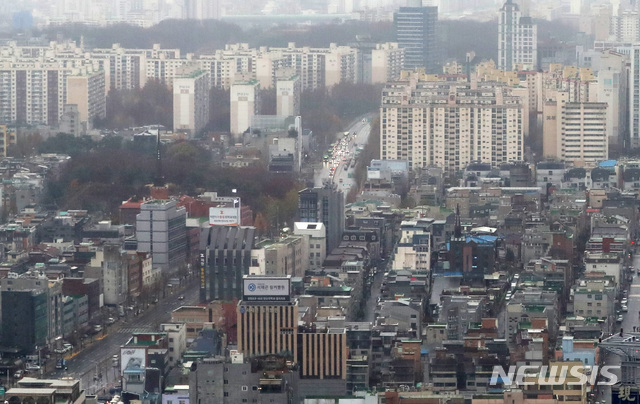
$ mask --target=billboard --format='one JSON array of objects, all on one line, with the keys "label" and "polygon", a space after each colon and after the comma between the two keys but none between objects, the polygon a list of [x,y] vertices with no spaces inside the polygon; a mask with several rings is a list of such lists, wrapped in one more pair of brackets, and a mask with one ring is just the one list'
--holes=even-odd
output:
[{"label": "billboard", "polygon": [[290,301],[290,277],[249,277],[245,276],[243,279],[243,301],[262,302]]},{"label": "billboard", "polygon": [[121,347],[120,357],[120,361],[121,375],[128,366],[133,367],[139,366],[146,367],[146,348]]},{"label": "billboard", "polygon": [[240,207],[213,207],[209,209],[209,224],[212,226],[239,226],[241,222],[240,217]]}]

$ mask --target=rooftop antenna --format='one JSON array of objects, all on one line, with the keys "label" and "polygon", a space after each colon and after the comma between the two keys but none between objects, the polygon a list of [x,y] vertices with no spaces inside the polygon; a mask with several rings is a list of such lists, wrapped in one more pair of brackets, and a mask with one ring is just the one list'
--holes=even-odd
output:
[{"label": "rooftop antenna", "polygon": [[156,177],[154,182],[154,186],[159,187],[163,187],[165,184],[165,182],[162,171],[162,158],[161,151],[160,132],[158,128],[157,133],[157,141],[156,150],[157,154],[156,161]]}]

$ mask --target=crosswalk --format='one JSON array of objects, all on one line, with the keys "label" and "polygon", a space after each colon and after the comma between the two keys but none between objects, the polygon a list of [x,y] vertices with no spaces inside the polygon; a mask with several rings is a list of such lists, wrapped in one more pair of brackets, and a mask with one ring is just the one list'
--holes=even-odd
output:
[{"label": "crosswalk", "polygon": [[149,326],[145,326],[141,327],[140,326],[134,327],[126,327],[120,328],[117,332],[120,334],[127,334],[142,333],[154,331],[153,330],[150,324]]}]

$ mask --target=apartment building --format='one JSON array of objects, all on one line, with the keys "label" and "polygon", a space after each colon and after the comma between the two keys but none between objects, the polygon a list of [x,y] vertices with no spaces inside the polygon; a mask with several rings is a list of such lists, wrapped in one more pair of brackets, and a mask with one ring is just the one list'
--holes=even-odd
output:
[{"label": "apartment building", "polygon": [[399,43],[385,43],[383,44],[376,44],[376,48],[371,50],[371,84],[384,83],[396,80],[400,77],[400,73],[404,67],[405,49],[399,47]]},{"label": "apartment building", "polygon": [[234,83],[231,87],[230,96],[230,110],[231,108],[230,129],[231,133],[235,135],[241,135],[250,128],[252,117],[258,114],[260,102],[259,92],[260,88],[259,82],[255,80]]},{"label": "apartment building", "polygon": [[415,169],[433,165],[449,171],[463,170],[470,162],[477,161],[490,164],[495,167],[507,162],[523,160],[523,139],[522,106],[520,97],[513,96],[508,87],[500,83],[433,80],[421,73],[404,72],[401,80],[387,84],[383,90],[381,110],[381,154],[383,160],[408,160],[410,169]]},{"label": "apartment building", "polygon": [[276,86],[277,108],[277,115],[286,117],[291,116],[300,116],[300,108],[301,86],[299,77],[295,75],[290,76],[278,77]]},{"label": "apartment building", "polygon": [[503,70],[536,70],[538,66],[537,55],[537,27],[532,21],[531,17],[523,16],[518,4],[511,0],[507,0],[504,4],[499,13],[498,33],[498,67]]},{"label": "apartment building", "polygon": [[[63,107],[71,101],[78,104],[87,119],[104,114],[105,97],[104,88],[100,94],[100,88],[104,86],[104,74],[96,70],[91,64],[77,68],[65,67],[63,63],[49,62],[44,63],[31,61],[20,62],[4,61],[0,63],[0,122],[7,123],[45,124],[51,126],[57,126],[63,113]],[[69,84],[69,77],[75,77]]]},{"label": "apartment building", "polygon": [[77,105],[78,119],[82,132],[92,128],[94,119],[106,117],[106,99],[105,95],[106,89],[106,85],[104,71],[95,72],[87,71],[82,71],[75,75],[67,78],[67,105]]},{"label": "apartment building", "polygon": [[209,110],[210,72],[198,69],[194,65],[180,69],[173,83],[173,130],[176,132],[185,132],[192,138],[207,125],[209,118]]}]

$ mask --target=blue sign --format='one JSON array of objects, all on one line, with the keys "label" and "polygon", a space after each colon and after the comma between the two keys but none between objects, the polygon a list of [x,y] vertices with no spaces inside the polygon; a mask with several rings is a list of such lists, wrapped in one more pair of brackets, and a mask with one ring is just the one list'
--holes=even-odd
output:
[{"label": "blue sign", "polygon": [[252,292],[255,292],[256,290],[256,285],[254,283],[250,283],[248,286],[248,290]]}]

